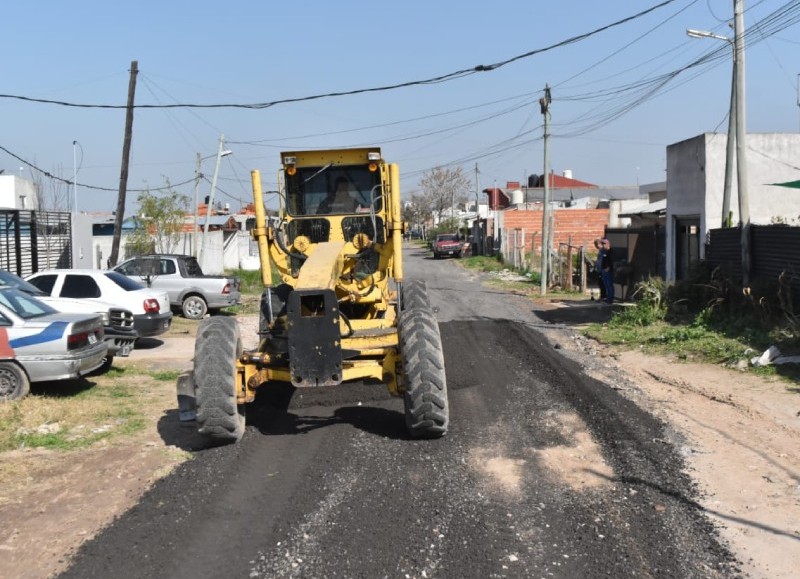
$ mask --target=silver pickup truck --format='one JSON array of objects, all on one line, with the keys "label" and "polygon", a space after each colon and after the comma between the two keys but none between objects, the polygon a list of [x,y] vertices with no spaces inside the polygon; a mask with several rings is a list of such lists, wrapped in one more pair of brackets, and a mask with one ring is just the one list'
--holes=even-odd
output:
[{"label": "silver pickup truck", "polygon": [[184,317],[191,319],[201,319],[208,313],[218,309],[239,304],[241,300],[239,279],[231,276],[205,276],[196,258],[188,255],[170,254],[148,254],[129,259],[116,266],[114,270],[149,287],[167,292],[172,307],[181,311]]}]

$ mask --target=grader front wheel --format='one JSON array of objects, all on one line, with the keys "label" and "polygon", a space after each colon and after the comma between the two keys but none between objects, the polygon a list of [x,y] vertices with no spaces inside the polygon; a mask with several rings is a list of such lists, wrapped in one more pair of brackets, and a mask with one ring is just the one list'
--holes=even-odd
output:
[{"label": "grader front wheel", "polygon": [[449,424],[449,411],[444,362],[441,339],[438,325],[430,308],[413,308],[402,312],[399,323],[399,335],[405,386],[404,402],[406,427],[410,435],[415,438],[437,438],[446,434]]},{"label": "grader front wheel", "polygon": [[205,318],[199,327],[195,344],[194,374],[198,432],[217,442],[238,442],[244,434],[245,422],[244,416],[239,412],[236,395],[236,361],[242,352],[242,344],[238,324],[234,318],[222,317]]}]

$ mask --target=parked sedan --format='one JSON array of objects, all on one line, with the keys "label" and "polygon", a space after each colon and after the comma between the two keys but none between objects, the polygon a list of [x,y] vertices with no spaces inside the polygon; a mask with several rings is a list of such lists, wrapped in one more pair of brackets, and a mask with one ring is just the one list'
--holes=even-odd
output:
[{"label": "parked sedan", "polygon": [[110,368],[115,356],[128,357],[134,346],[138,334],[134,328],[134,320],[133,313],[127,310],[108,303],[72,298],[53,297],[46,294],[37,287],[16,275],[4,270],[0,270],[0,287],[5,286],[13,287],[45,303],[62,312],[75,313],[98,314],[102,316],[104,325],[104,338],[108,346],[108,352],[101,371]]},{"label": "parked sedan", "polygon": [[3,286],[0,290],[0,401],[20,399],[28,394],[31,382],[51,381],[76,378],[100,367],[106,355],[107,346],[103,339],[103,325],[101,316],[90,314],[74,314],[60,312],[31,296],[13,288]]},{"label": "parked sedan", "polygon": [[167,293],[146,288],[141,284],[126,277],[118,272],[88,269],[62,270],[39,271],[25,279],[50,296],[69,298],[78,298],[110,303],[131,311],[134,316],[134,328],[140,337],[151,337],[159,335],[167,331],[171,325],[172,314]]}]

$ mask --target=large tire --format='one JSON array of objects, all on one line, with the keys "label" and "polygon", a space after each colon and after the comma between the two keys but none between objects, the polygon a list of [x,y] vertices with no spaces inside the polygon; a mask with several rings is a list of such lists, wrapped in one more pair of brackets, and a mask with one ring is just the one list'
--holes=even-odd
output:
[{"label": "large tire", "polygon": [[182,313],[185,318],[189,319],[198,320],[203,319],[208,311],[207,303],[201,296],[195,295],[192,295],[185,297],[182,303]]},{"label": "large tire", "polygon": [[243,437],[245,426],[245,420],[237,405],[236,390],[236,361],[243,352],[238,323],[234,317],[214,317],[205,319],[199,326],[195,345],[194,372],[196,405],[198,432],[218,442],[237,442]]},{"label": "large tire", "polygon": [[402,290],[402,309],[407,310],[417,308],[431,309],[430,302],[428,297],[426,285],[425,281],[419,280],[411,280],[403,283]]},{"label": "large tire", "polygon": [[404,311],[401,315],[399,325],[399,334],[405,389],[404,397],[406,426],[410,435],[415,438],[437,438],[446,434],[449,424],[449,412],[443,351],[438,325],[431,310],[427,308],[415,308]]},{"label": "large tire", "polygon": [[0,362],[0,402],[21,399],[28,395],[30,388],[30,382],[24,370],[16,364],[12,362]]}]

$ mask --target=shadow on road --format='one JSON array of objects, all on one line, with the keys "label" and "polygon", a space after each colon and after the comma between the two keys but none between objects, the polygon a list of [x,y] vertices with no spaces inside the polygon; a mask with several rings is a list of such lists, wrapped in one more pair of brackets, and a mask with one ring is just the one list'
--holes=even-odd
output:
[{"label": "shadow on road", "polygon": [[142,350],[150,350],[164,345],[164,341],[160,339],[150,337],[138,338],[135,344],[135,349]]},{"label": "shadow on road", "polygon": [[[401,440],[411,440],[405,429],[403,412],[364,404],[371,402],[381,402],[392,398],[383,384],[358,383],[315,389],[296,389],[288,384],[276,383],[262,386],[259,390],[255,401],[246,408],[246,424],[248,428],[255,428],[263,435],[302,434],[316,429],[338,424],[348,424],[360,430],[386,438]],[[177,409],[169,409],[164,412],[157,424],[158,433],[166,445],[175,446],[186,451],[196,451],[219,446],[197,432],[197,425],[195,421],[180,422]],[[322,409],[334,406],[341,406],[327,415]],[[313,414],[301,412],[306,408],[320,411]]]}]

